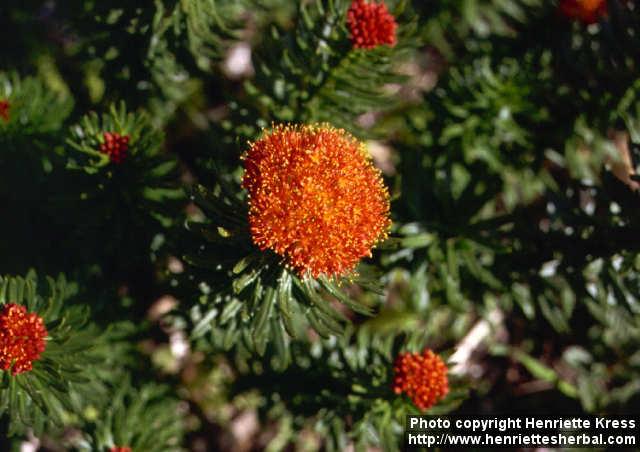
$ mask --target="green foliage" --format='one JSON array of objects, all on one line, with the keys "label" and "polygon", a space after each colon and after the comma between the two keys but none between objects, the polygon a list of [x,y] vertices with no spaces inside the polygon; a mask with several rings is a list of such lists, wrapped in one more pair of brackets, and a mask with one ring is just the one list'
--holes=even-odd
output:
[{"label": "green foliage", "polygon": [[247,8],[246,2],[223,0],[191,0],[177,3],[172,15],[174,28],[186,35],[187,48],[191,53],[197,65],[204,70],[212,70],[214,64],[218,62],[223,58],[225,49],[232,40],[238,40],[242,26],[241,15]]},{"label": "green foliage", "polygon": [[[237,190],[222,184],[217,194],[199,186],[194,190],[193,199],[204,215],[203,221],[190,221],[187,226],[194,236],[193,251],[184,259],[196,268],[188,272],[192,285],[197,284],[200,291],[199,304],[190,312],[193,323],[192,338],[196,339],[207,334],[215,344],[226,350],[241,343],[246,347],[264,355],[267,346],[272,342],[279,355],[280,366],[286,366],[291,358],[288,349],[289,337],[302,337],[309,324],[322,337],[341,334],[349,319],[331,304],[333,299],[358,313],[370,315],[373,309],[368,302],[353,299],[339,287],[352,282],[344,278],[339,280],[323,277],[316,279],[296,274],[274,253],[260,251],[252,242],[249,229],[246,201],[238,199]],[[362,275],[359,282],[367,284],[367,278]]]},{"label": "green foliage", "polygon": [[133,450],[151,450],[163,452],[183,450],[180,446],[184,432],[183,411],[175,400],[169,399],[167,388],[156,384],[148,384],[138,389],[126,381],[117,387],[111,388],[112,395],[106,406],[88,428],[83,438],[73,442],[71,450],[80,451],[104,451],[116,446],[123,447],[129,447]]},{"label": "green foliage", "polygon": [[640,144],[640,82],[636,81],[625,93],[615,111],[612,121],[622,121],[626,127],[630,137],[631,142],[636,145]]},{"label": "green foliage", "polygon": [[33,370],[13,376],[8,372],[3,371],[0,375],[0,416],[10,418],[8,434],[13,435],[32,428],[37,435],[54,427],[62,427],[66,411],[73,411],[69,391],[80,393],[87,390],[86,385],[89,381],[84,371],[87,365],[93,363],[91,348],[97,337],[96,329],[87,324],[88,311],[85,305],[64,306],[75,291],[74,286],[68,286],[62,275],[58,280],[48,277],[44,288],[44,280],[38,285],[38,279],[33,272],[24,277],[0,276],[0,305],[14,303],[25,306],[28,312],[34,312],[44,319],[48,334],[45,350],[33,365]]},{"label": "green foliage", "polygon": [[[84,116],[79,123],[71,127],[68,141],[68,168],[78,172],[69,176],[75,178],[73,187],[69,187],[68,199],[85,215],[90,212],[84,221],[72,216],[79,240],[93,237],[103,224],[109,224],[111,241],[92,241],[89,245],[97,246],[112,256],[118,255],[121,248],[134,249],[141,246],[148,249],[154,234],[172,225],[175,220],[175,213],[184,202],[184,192],[178,181],[178,162],[162,149],[163,134],[151,125],[145,113],[129,113],[122,102],[119,106],[111,106],[108,112],[100,116],[94,113]],[[129,137],[127,153],[122,164],[110,161],[109,155],[100,151],[100,146],[104,141],[106,132]]]},{"label": "green foliage", "polygon": [[[163,138],[160,132],[154,129],[149,125],[148,120],[144,114],[127,113],[125,104],[121,103],[117,107],[112,105],[108,113],[100,117],[95,113],[91,113],[83,118],[81,123],[71,128],[71,138],[67,141],[74,149],[91,157],[88,162],[78,163],[72,158],[70,163],[71,167],[81,167],[89,173],[95,173],[96,169],[108,165],[110,161],[108,154],[100,152],[100,145],[104,143],[104,132],[116,133],[130,138],[127,156],[131,158],[135,166],[159,154]],[[158,176],[164,176],[168,171],[161,171]]]},{"label": "green foliage", "polygon": [[[256,57],[256,75],[253,81],[247,83],[247,92],[256,98],[254,102],[259,108],[261,121],[332,122],[350,128],[356,128],[355,120],[359,114],[391,108],[394,104],[394,96],[385,93],[384,84],[404,82],[404,78],[397,73],[397,65],[410,54],[415,45],[411,39],[416,27],[411,23],[403,23],[399,35],[400,46],[393,49],[384,45],[372,51],[352,51],[345,20],[349,1],[337,0],[326,4],[320,1],[301,3],[294,27],[290,30],[272,29],[260,53]],[[394,12],[399,16],[406,7],[406,2],[399,2]]]},{"label": "green foliage", "polygon": [[[294,358],[292,363],[285,371],[272,370],[267,360],[262,367],[250,362],[240,366],[240,374],[231,388],[232,395],[256,387],[264,397],[260,408],[264,415],[293,425],[292,437],[313,416],[311,420],[314,429],[327,439],[326,446],[328,450],[341,451],[352,441],[358,450],[375,445],[391,451],[399,448],[406,416],[410,414],[424,414],[407,399],[395,396],[392,390],[392,372],[393,362],[398,353],[411,347],[412,338],[374,333],[368,328],[360,328],[357,334],[350,328],[340,337],[334,337],[328,340],[311,344],[299,341],[292,342],[290,346]],[[465,391],[459,381],[455,381],[456,389],[426,414],[445,414],[455,409],[464,398]],[[414,349],[421,351],[425,340],[421,337],[420,345]],[[264,369],[250,372],[251,366],[255,369]]]},{"label": "green foliage", "polygon": [[[166,119],[187,94],[193,91],[193,87],[185,82],[187,74],[185,68],[177,62],[168,41],[169,37],[165,35],[170,23],[165,17],[166,9],[162,1],[149,2],[146,8],[123,0],[107,3],[77,1],[67,2],[62,8],[72,19],[72,29],[80,38],[75,40],[69,50],[78,66],[76,77],[81,78],[89,102],[106,104],[125,97],[135,106],[150,106],[159,117]],[[163,103],[149,102],[150,97],[163,97]]]},{"label": "green foliage", "polygon": [[[9,102],[8,121],[0,118],[0,202],[5,220],[1,227],[3,236],[13,239],[0,242],[0,253],[4,257],[0,263],[0,272],[23,272],[45,259],[41,246],[33,243],[33,237],[41,234],[41,226],[46,225],[45,231],[56,231],[47,207],[40,201],[51,189],[48,181],[54,165],[62,163],[55,152],[64,122],[71,112],[73,101],[67,94],[54,91],[43,79],[35,77],[21,77],[13,72],[0,72],[0,101]],[[55,268],[52,272],[59,272],[62,268]],[[12,256],[11,263],[6,256]]]},{"label": "green foliage", "polygon": [[[411,141],[401,142],[400,182],[401,198],[396,202],[395,209],[404,221],[420,220],[397,227],[397,239],[382,261],[390,267],[404,261],[415,262],[416,277],[428,286],[430,296],[443,300],[460,312],[467,311],[470,302],[483,299],[484,295],[504,291],[512,277],[513,267],[499,267],[499,258],[514,252],[517,246],[510,231],[519,209],[537,199],[553,183],[544,166],[544,154],[536,155],[538,136],[545,137],[538,132],[548,127],[551,119],[549,109],[535,101],[550,75],[547,63],[535,60],[529,55],[519,62],[507,58],[493,67],[489,61],[483,58],[466,67],[464,74],[453,68],[435,91],[424,97],[424,103],[407,113]],[[522,71],[523,67],[530,67],[532,71]]]},{"label": "green foliage", "polygon": [[416,8],[425,14],[425,23],[421,28],[424,40],[434,46],[450,60],[460,51],[460,47],[469,48],[468,42],[476,38],[485,38],[494,36],[503,37],[513,37],[517,35],[517,30],[545,10],[543,0],[519,0],[515,1],[501,0],[466,0],[462,1],[450,0],[440,1],[430,0],[428,1],[415,1]]},{"label": "green foliage", "polygon": [[29,145],[42,147],[42,137],[47,134],[54,133],[60,130],[64,121],[71,111],[73,104],[71,98],[53,90],[43,84],[41,80],[33,77],[20,78],[16,73],[0,72],[0,100],[9,102],[9,121],[0,121],[0,142],[3,148],[3,155],[15,147],[14,141],[29,140]]},{"label": "green foliage", "polygon": [[[456,205],[474,203],[472,210],[474,214],[490,203],[495,203],[497,193],[502,192],[506,210],[511,210],[516,205],[530,202],[543,190],[545,174],[541,174],[543,156],[535,153],[537,133],[550,125],[550,109],[536,100],[548,82],[550,75],[547,59],[538,60],[536,55],[526,55],[519,61],[508,59],[493,66],[487,59],[482,58],[465,67],[463,72],[453,68],[435,91],[426,97],[424,103],[428,113],[421,109],[411,113],[410,118],[418,128],[424,120],[426,130],[419,138],[417,145],[427,144],[433,152],[423,152],[422,163],[432,175],[433,183],[428,188],[436,193],[438,200],[418,200],[422,193],[410,189],[416,181],[409,178],[405,183],[413,218],[426,218],[426,213],[417,210],[439,203],[441,215],[450,217],[456,215]],[[491,179],[483,180],[481,187],[472,175],[480,173],[491,175]],[[482,211],[478,217],[471,215],[471,219],[487,219],[487,214],[495,208]],[[413,156],[408,161],[408,165],[414,165]]]}]

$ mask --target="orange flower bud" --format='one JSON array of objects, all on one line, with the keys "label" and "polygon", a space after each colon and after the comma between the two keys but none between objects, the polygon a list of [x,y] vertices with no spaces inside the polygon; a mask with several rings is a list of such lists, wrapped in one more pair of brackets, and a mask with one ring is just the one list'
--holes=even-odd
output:
[{"label": "orange flower bud", "polygon": [[400,353],[396,359],[394,367],[393,391],[399,395],[404,393],[412,400],[416,407],[424,411],[428,409],[447,395],[449,390],[446,365],[440,357],[429,349],[425,349],[422,354],[416,353]]}]

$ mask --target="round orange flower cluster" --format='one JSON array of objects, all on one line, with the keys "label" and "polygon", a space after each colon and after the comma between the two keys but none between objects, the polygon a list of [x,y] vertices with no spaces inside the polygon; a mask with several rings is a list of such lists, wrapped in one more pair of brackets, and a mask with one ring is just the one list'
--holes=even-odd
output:
[{"label": "round orange flower cluster", "polygon": [[250,146],[250,150],[243,156],[245,172],[243,178],[243,187],[247,189],[249,200],[249,222],[253,242],[262,250],[270,249],[280,255],[301,275],[308,273],[315,277],[322,275],[335,276],[348,274],[362,257],[371,256],[371,248],[386,236],[390,225],[389,212],[389,195],[379,171],[372,164],[364,145],[346,132],[328,125],[312,126],[287,126],[279,125]]}]

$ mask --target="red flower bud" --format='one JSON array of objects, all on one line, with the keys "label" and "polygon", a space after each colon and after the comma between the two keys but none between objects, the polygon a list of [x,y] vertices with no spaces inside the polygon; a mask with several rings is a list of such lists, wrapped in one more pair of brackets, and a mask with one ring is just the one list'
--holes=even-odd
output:
[{"label": "red flower bud", "polygon": [[0,313],[0,369],[11,370],[13,375],[32,370],[32,363],[40,358],[41,353],[45,351],[47,332],[43,319],[34,313],[28,313],[24,306],[11,303],[5,305]]},{"label": "red flower bud", "polygon": [[607,13],[607,0],[561,0],[559,7],[561,12],[568,18],[579,20],[586,24],[591,24],[596,22]]},{"label": "red flower bud", "polygon": [[0,100],[0,118],[1,118],[6,122],[8,122],[10,118],[9,111],[10,107],[10,103],[6,100]]},{"label": "red flower bud", "polygon": [[111,161],[117,164],[123,162],[127,155],[129,140],[129,136],[125,135],[123,136],[118,133],[112,132],[104,132],[103,137],[104,141],[100,147],[100,151],[109,155]]},{"label": "red flower bud", "polygon": [[373,2],[369,3],[364,0],[354,0],[351,5],[347,13],[347,21],[351,34],[352,43],[355,48],[371,49],[384,44],[394,47],[397,42],[396,34],[397,24],[395,19],[388,10],[384,2],[379,3]]}]

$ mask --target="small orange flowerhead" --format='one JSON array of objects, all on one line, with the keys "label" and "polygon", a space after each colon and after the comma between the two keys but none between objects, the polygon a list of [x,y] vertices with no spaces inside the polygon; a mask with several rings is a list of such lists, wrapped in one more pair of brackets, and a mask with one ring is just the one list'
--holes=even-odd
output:
[{"label": "small orange flowerhead", "polygon": [[8,122],[10,118],[9,113],[10,107],[10,103],[6,100],[0,100],[0,118],[1,118],[6,122]]},{"label": "small orange flowerhead", "polygon": [[566,17],[579,20],[586,24],[591,24],[597,22],[607,11],[607,0],[560,0],[560,10]]},{"label": "small orange flowerhead", "polygon": [[103,135],[104,141],[100,147],[100,152],[108,154],[111,161],[117,164],[121,163],[126,157],[130,138],[126,135],[123,136],[118,133],[106,132]]},{"label": "small orange flowerhead", "polygon": [[375,1],[369,2],[365,0],[353,0],[353,1],[347,13],[347,23],[350,30],[352,43],[355,48],[371,49],[381,45],[395,46],[397,42],[396,34],[397,24],[395,18],[388,10],[384,2],[376,3]]},{"label": "small orange flowerhead", "polygon": [[315,277],[320,275],[335,276],[345,275],[353,269],[361,258],[371,256],[371,248],[386,236],[390,225],[389,210],[389,195],[379,171],[372,164],[365,146],[345,131],[326,125],[304,126],[285,126],[281,125],[268,132],[259,140],[251,144],[249,150],[243,157],[245,171],[242,184],[248,190],[249,206],[249,222],[253,242],[262,250],[270,249],[281,256],[301,275],[308,273]]},{"label": "small orange flowerhead", "polygon": [[393,389],[396,394],[405,393],[420,410],[425,411],[447,395],[449,391],[447,373],[448,369],[442,359],[430,349],[425,349],[422,354],[416,353],[400,353],[396,359],[394,366],[394,374]]},{"label": "small orange flowerhead", "polygon": [[124,446],[115,446],[110,448],[110,452],[132,452],[132,450],[130,447]]},{"label": "small orange flowerhead", "polygon": [[12,375],[32,370],[32,363],[40,358],[40,354],[45,350],[47,332],[42,318],[34,313],[28,313],[24,306],[10,303],[5,305],[0,312],[0,368],[4,370],[11,370]]}]

